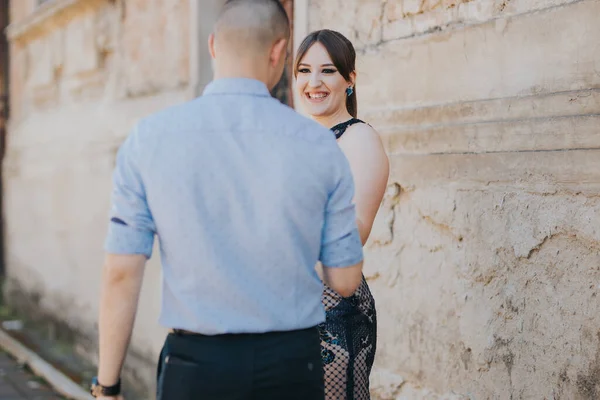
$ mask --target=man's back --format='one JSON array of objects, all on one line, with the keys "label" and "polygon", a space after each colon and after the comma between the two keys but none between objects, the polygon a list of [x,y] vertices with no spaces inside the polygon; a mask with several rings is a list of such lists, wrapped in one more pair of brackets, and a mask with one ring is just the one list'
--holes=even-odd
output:
[{"label": "man's back", "polygon": [[[347,173],[345,162],[331,132],[300,116],[271,97],[265,85],[250,79],[221,79],[210,84],[203,97],[146,118],[123,146],[119,156],[121,164],[115,180],[123,179],[125,186],[138,186],[137,197],[144,196],[148,210],[144,213],[131,207],[132,201],[115,202],[112,219],[116,230],[131,224],[158,234],[164,271],[161,323],[166,326],[207,334],[259,332],[295,330],[314,326],[325,320],[320,298],[322,285],[314,269],[323,247],[323,230],[327,205]],[[340,266],[351,265],[363,259],[355,247],[345,255],[343,246],[329,252]],[[341,226],[329,226],[340,234],[357,235],[346,219]],[[118,248],[118,244],[111,243],[109,234],[109,247]],[[123,197],[136,197],[124,192]]]},{"label": "man's back", "polygon": [[157,377],[157,399],[189,400],[202,399],[324,400],[325,388],[318,324],[325,319],[321,298],[322,285],[314,268],[317,260],[323,262],[323,281],[340,293],[350,296],[362,279],[362,243],[357,229],[352,172],[331,131],[299,116],[272,98],[269,92],[283,76],[289,44],[291,23],[279,0],[227,0],[207,41],[213,64],[214,79],[200,99],[166,110],[141,121],[119,150],[113,181],[112,205],[103,274],[99,324],[100,350],[98,378],[92,381],[92,394],[115,396],[121,391],[119,378],[132,330],[146,262],[152,251],[155,235],[159,237],[163,268],[163,301],[160,322],[171,329],[162,348]]}]

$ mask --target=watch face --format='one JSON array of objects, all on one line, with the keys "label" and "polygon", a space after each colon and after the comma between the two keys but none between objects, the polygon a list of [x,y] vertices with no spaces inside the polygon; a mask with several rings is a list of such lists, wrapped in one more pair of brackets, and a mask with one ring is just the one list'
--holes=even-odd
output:
[{"label": "watch face", "polygon": [[90,392],[91,394],[94,398],[98,397],[102,395],[102,387],[98,384],[98,380],[97,377],[93,377],[92,380],[90,388]]},{"label": "watch face", "polygon": [[101,395],[102,395],[102,388],[93,383],[92,383],[90,391],[91,395],[95,398]]},{"label": "watch face", "polygon": [[94,377],[91,382],[90,391],[91,395],[96,398],[103,396],[116,396],[120,394],[121,384],[120,380],[116,385],[109,387],[105,387],[98,383],[97,377]]}]

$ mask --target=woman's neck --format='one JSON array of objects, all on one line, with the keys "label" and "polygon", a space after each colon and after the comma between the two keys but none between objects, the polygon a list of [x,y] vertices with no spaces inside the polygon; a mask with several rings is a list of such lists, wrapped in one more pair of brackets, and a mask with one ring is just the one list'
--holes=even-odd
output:
[{"label": "woman's neck", "polygon": [[345,122],[353,118],[344,107],[343,109],[339,110],[335,113],[330,115],[323,116],[313,117],[314,120],[325,127],[329,129],[333,127],[338,124]]}]

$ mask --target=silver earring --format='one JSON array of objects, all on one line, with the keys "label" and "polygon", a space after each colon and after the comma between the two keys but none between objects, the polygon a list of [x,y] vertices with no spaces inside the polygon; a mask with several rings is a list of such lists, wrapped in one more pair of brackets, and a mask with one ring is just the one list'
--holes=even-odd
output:
[{"label": "silver earring", "polygon": [[354,91],[353,87],[348,87],[346,91],[346,93],[348,97],[352,95]]}]

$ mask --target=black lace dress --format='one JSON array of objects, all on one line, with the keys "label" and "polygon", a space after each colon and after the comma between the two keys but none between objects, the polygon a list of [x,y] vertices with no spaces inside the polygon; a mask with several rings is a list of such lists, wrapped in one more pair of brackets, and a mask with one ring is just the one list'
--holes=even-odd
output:
[{"label": "black lace dress", "polygon": [[[344,298],[325,285],[322,299],[326,312],[326,322],[319,326],[321,338],[321,350],[325,372],[325,392],[327,400],[370,400],[369,377],[373,365],[376,348],[376,317],[375,302],[364,276],[362,282],[354,295],[348,298]],[[348,127],[356,123],[363,123],[356,118],[331,128],[337,139],[341,137]]]}]

